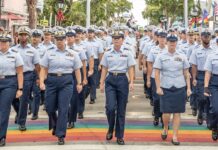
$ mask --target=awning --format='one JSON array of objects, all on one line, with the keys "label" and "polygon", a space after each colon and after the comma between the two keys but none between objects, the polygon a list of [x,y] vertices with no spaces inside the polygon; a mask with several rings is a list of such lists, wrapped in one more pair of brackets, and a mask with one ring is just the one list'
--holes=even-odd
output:
[{"label": "awning", "polygon": [[26,20],[24,18],[18,15],[12,14],[3,14],[5,15],[1,15],[1,19],[4,20]]}]

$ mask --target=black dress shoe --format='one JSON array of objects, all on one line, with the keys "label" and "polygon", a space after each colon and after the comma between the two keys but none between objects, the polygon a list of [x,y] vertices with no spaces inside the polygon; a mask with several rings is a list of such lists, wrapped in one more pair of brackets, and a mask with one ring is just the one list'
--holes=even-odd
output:
[{"label": "black dress shoe", "polygon": [[158,126],[159,124],[159,118],[157,117],[155,117],[153,123],[154,126]]},{"label": "black dress shoe", "polygon": [[117,139],[118,146],[119,145],[125,145],[125,143],[123,139]]},{"label": "black dress shoe", "polygon": [[162,140],[166,140],[167,138],[167,133],[165,132],[160,134],[162,135],[161,136]]},{"label": "black dress shoe", "polygon": [[203,118],[200,116],[198,116],[197,121],[199,125],[202,125],[203,123]]},{"label": "black dress shoe", "polygon": [[83,119],[84,118],[83,113],[79,113],[78,115],[78,119]]},{"label": "black dress shoe", "polygon": [[95,100],[89,100],[91,101],[88,103],[93,104],[95,103]]},{"label": "black dress shoe", "polygon": [[6,142],[5,138],[2,138],[0,141],[0,147],[1,147],[5,146]]},{"label": "black dress shoe", "polygon": [[106,140],[108,140],[108,141],[112,139],[113,137],[113,132],[109,132],[108,130],[108,133],[106,135]]},{"label": "black dress shoe", "polygon": [[58,145],[64,145],[65,143],[64,138],[58,138]]},{"label": "black dress shoe", "polygon": [[16,114],[14,123],[17,124],[17,118],[18,118]]},{"label": "black dress shoe", "polygon": [[19,130],[22,131],[26,131],[27,130],[25,125],[19,125]]},{"label": "black dress shoe", "polygon": [[32,120],[37,120],[38,119],[38,115],[33,115],[31,119]]},{"label": "black dress shoe", "polygon": [[175,141],[172,139],[171,143],[174,145],[180,145],[180,142],[179,141]]},{"label": "black dress shoe", "polygon": [[56,128],[55,126],[52,130],[52,135],[55,136]]},{"label": "black dress shoe", "polygon": [[196,109],[192,109],[192,114],[193,116],[197,116],[197,110]]},{"label": "black dress shoe", "polygon": [[75,125],[73,121],[72,123],[68,123],[67,129],[71,129],[75,127]]},{"label": "black dress shoe", "polygon": [[218,139],[218,131],[216,130],[212,130],[212,137],[213,141],[217,141]]},{"label": "black dress shoe", "polygon": [[32,113],[32,111],[30,109],[28,112],[28,115],[31,115]]}]

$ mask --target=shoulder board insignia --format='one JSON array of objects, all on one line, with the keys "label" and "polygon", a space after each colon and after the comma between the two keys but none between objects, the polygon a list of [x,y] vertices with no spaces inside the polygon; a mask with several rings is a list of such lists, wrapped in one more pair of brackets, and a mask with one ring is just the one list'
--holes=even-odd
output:
[{"label": "shoulder board insignia", "polygon": [[13,49],[11,49],[11,51],[16,53],[19,52]]},{"label": "shoulder board insignia", "polygon": [[54,49],[54,47],[50,47],[52,48],[48,48],[48,50]]}]

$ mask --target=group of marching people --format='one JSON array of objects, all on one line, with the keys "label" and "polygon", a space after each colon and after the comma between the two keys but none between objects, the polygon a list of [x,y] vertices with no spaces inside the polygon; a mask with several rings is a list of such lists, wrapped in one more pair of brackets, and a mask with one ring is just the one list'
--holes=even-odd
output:
[{"label": "group of marching people", "polygon": [[149,27],[144,28],[144,36],[141,38],[140,43],[139,70],[143,69],[144,85],[144,91],[146,95],[150,100],[151,107],[153,105],[153,113],[154,118],[153,123],[155,127],[162,123],[163,129],[161,136],[164,141],[167,137],[169,126],[170,115],[173,114],[173,136],[172,143],[175,145],[179,145],[178,136],[178,131],[180,124],[180,114],[185,112],[185,104],[190,101],[193,116],[197,116],[197,123],[201,126],[205,120],[208,129],[212,130],[212,138],[215,142],[218,138],[218,122],[217,117],[218,104],[217,106],[218,83],[217,79],[218,75],[217,49],[218,43],[218,28],[213,32],[205,28],[200,29],[196,28],[192,29],[178,28],[170,28],[167,32],[160,29]]},{"label": "group of marching people", "polygon": [[103,27],[93,27],[86,28],[76,25],[63,28],[59,26],[53,28],[35,29],[32,30],[27,27],[23,26],[18,29],[18,39],[12,44],[12,38],[10,34],[6,32],[0,33],[0,146],[5,146],[9,118],[12,105],[16,113],[15,122],[18,126],[18,129],[23,132],[27,130],[26,124],[28,112],[32,113],[31,120],[37,120],[39,111],[40,105],[44,105],[44,110],[47,112],[49,120],[49,130],[52,130],[52,135],[57,137],[59,146],[65,144],[66,130],[75,127],[75,122],[79,119],[84,119],[85,103],[85,99],[90,98],[89,104],[93,104],[97,102],[96,92],[98,88],[105,93],[106,102],[105,103],[106,115],[108,123],[108,130],[106,134],[106,140],[111,140],[114,135],[114,130],[118,145],[125,145],[124,138],[126,111],[129,91],[134,89],[136,58],[138,58],[138,62],[139,70],[143,70],[144,84],[144,92],[149,99],[153,109],[152,113],[154,117],[153,124],[157,127],[161,122],[163,129],[161,136],[163,140],[167,139],[171,114],[173,117],[173,133],[172,144],[179,145],[178,132],[181,120],[181,113],[184,113],[186,109],[186,103],[190,101],[193,116],[197,116],[197,121],[200,126],[206,120],[207,127],[212,130],[212,138],[215,142],[218,138],[218,102],[216,101],[218,96],[218,29],[214,29],[214,35],[207,29],[197,29],[171,28],[167,31],[153,26],[145,26],[141,39],[135,36],[139,33],[125,26],[119,26],[113,27],[111,31]]}]

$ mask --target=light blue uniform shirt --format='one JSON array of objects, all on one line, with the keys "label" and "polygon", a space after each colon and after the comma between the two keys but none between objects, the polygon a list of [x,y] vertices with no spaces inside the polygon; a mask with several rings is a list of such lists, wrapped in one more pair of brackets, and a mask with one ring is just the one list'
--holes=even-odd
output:
[{"label": "light blue uniform shirt", "polygon": [[48,68],[48,73],[71,73],[75,70],[79,69],[82,67],[82,63],[77,53],[72,51],[73,50],[65,49],[64,51],[58,50],[56,47],[56,49],[51,51],[47,51],[43,57],[41,63],[40,63],[42,67]]},{"label": "light blue uniform shirt", "polygon": [[142,53],[144,56],[145,57],[147,57],[151,49],[155,47],[156,46],[156,42],[155,42],[152,40],[148,45],[143,48]]},{"label": "light blue uniform shirt", "polygon": [[157,56],[154,65],[154,67],[152,68],[159,69],[161,74],[160,75],[161,87],[164,88],[169,88],[173,87],[173,86],[177,88],[181,88],[186,86],[186,83],[184,75],[184,69],[188,69],[190,66],[186,56],[177,52],[176,52],[173,54],[172,54],[167,51],[166,51]]},{"label": "light blue uniform shirt", "polygon": [[85,47],[87,50],[88,51],[93,51],[94,55],[94,59],[98,59],[99,58],[99,54],[102,54],[104,52],[102,44],[100,43],[96,40],[91,40],[93,41],[87,40],[85,43]]},{"label": "light blue uniform shirt", "polygon": [[206,61],[204,68],[205,70],[211,72],[213,74],[214,74],[218,75],[218,51],[217,51],[213,54],[209,54]]},{"label": "light blue uniform shirt", "polygon": [[7,52],[3,53],[0,50],[0,76],[3,76],[16,75],[16,68],[24,65],[23,61],[19,53],[14,52],[9,49]]},{"label": "light blue uniform shirt", "polygon": [[83,49],[84,52],[86,56],[87,60],[88,62],[92,56],[93,58],[94,56],[94,52],[91,50],[87,50],[85,46],[85,42],[80,42],[79,44],[75,43],[74,45],[76,49]]},{"label": "light blue uniform shirt", "polygon": [[129,67],[136,65],[136,62],[134,58],[131,53],[132,52],[126,51],[128,50],[123,50],[122,46],[120,50],[121,51],[115,51],[112,47],[112,49],[104,53],[103,57],[101,61],[101,65],[109,69],[108,70],[108,71],[114,73],[125,73],[127,72]]},{"label": "light blue uniform shirt", "polygon": [[106,41],[106,48],[110,46],[112,43],[112,37],[111,36],[108,36],[104,37]]},{"label": "light blue uniform shirt", "polygon": [[72,47],[66,46],[66,47],[71,50],[77,53],[78,54],[81,61],[87,60],[87,59],[84,49],[82,49],[82,48],[75,45],[70,46]]},{"label": "light blue uniform shirt", "polygon": [[42,45],[47,49],[45,50],[51,50],[56,49],[56,45],[51,42],[49,44],[45,44],[43,41],[41,44]]},{"label": "light blue uniform shirt", "polygon": [[38,51],[29,44],[28,44],[24,47],[23,48],[20,44],[16,46],[11,48],[12,51],[17,52],[20,54],[23,60],[24,64],[23,68],[23,72],[34,71],[35,67],[35,65],[40,63],[40,56]]},{"label": "light blue uniform shirt", "polygon": [[183,54],[187,56],[188,60],[189,60],[190,57],[193,49],[196,47],[195,43],[191,44],[192,43],[188,43],[180,45],[179,49],[178,47],[178,52]]},{"label": "light blue uniform shirt", "polygon": [[41,60],[42,58],[46,52],[46,48],[41,44],[37,45],[39,46],[33,47],[39,52],[40,58]]},{"label": "light blue uniform shirt", "polygon": [[215,50],[210,46],[209,48],[205,48],[202,46],[200,46],[200,47],[192,52],[191,56],[189,61],[191,62],[189,63],[197,66],[197,70],[200,71],[204,71],[204,66],[208,55],[215,52]]},{"label": "light blue uniform shirt", "polygon": [[148,36],[143,36],[140,40],[139,47],[139,51],[140,49],[141,53],[145,45],[149,40],[150,42],[150,37]]},{"label": "light blue uniform shirt", "polygon": [[[154,63],[157,57],[157,56],[166,51],[167,51],[167,48],[165,48],[161,49],[159,46],[155,46],[149,53],[147,59],[148,62],[150,62]],[[151,77],[154,78],[155,78],[155,70],[156,69],[152,68],[152,73]]]}]

